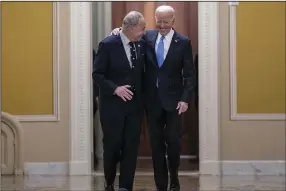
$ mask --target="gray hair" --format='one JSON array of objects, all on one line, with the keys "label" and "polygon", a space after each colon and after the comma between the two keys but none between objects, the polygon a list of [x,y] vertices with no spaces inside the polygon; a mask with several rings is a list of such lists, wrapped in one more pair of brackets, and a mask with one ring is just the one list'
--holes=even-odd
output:
[{"label": "gray hair", "polygon": [[173,14],[173,18],[175,18],[175,11],[173,7],[166,5],[162,5],[158,7],[157,7],[155,11],[155,16],[157,12],[171,12]]},{"label": "gray hair", "polygon": [[139,24],[140,19],[144,17],[143,16],[140,12],[134,11],[129,12],[125,17],[124,17],[122,26],[123,28],[127,28],[133,26],[137,26],[135,25]]}]

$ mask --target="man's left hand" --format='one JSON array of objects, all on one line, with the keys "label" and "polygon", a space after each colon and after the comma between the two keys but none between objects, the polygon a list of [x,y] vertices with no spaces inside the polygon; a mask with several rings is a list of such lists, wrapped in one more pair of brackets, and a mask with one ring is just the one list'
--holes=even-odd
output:
[{"label": "man's left hand", "polygon": [[186,111],[188,108],[188,103],[184,102],[180,101],[182,102],[179,102],[176,109],[180,112],[178,112],[179,116],[181,113],[187,112]]}]

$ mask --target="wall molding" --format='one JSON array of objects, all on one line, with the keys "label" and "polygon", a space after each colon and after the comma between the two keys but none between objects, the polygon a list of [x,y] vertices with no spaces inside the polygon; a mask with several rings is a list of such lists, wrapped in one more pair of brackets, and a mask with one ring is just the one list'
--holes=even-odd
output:
[{"label": "wall molding", "polygon": [[67,175],[68,173],[68,166],[69,168],[68,162],[49,162],[45,163],[24,163],[24,175]]},{"label": "wall molding", "polygon": [[[25,148],[24,141],[24,132],[22,127],[18,120],[15,117],[8,113],[2,111],[0,117],[1,115],[1,120],[0,122],[6,124],[10,129],[13,133],[14,137],[14,151],[10,151],[10,152],[14,152],[14,174],[19,175],[23,174],[24,156],[24,146]],[[2,133],[3,129],[2,128],[0,132]],[[2,170],[2,175],[3,173],[3,168]]]},{"label": "wall molding", "polygon": [[60,114],[59,116],[60,108],[59,83],[60,79],[59,74],[59,57],[60,53],[59,44],[59,38],[60,34],[59,29],[60,29],[59,16],[59,2],[53,2],[53,114],[49,115],[13,115],[21,122],[42,122],[55,121],[59,121],[60,119]]},{"label": "wall molding", "polygon": [[243,120],[247,121],[254,120],[252,121],[256,120],[263,121],[263,120],[276,121],[282,121],[286,120],[286,114],[281,114],[279,113],[275,114],[268,113],[270,114],[257,113],[259,114],[245,113],[241,114],[235,113],[235,114],[231,116],[231,120]]},{"label": "wall molding", "polygon": [[[222,165],[222,175],[247,175],[264,176],[266,175],[285,176],[286,162],[282,160],[262,161],[258,160],[258,161],[252,160],[254,161],[232,161],[224,160],[226,161],[221,161],[216,164],[212,164],[209,166],[216,165]],[[69,162],[48,162],[46,163],[24,163],[24,174],[27,175],[67,175],[69,172]],[[200,173],[196,172],[180,171],[180,175],[197,175]],[[136,174],[138,175],[149,176],[153,174],[144,172],[137,171]],[[99,176],[103,176],[103,172],[95,172],[91,173]],[[86,165],[83,163],[78,165],[78,168],[84,167]]]},{"label": "wall molding", "polygon": [[236,60],[236,11],[238,4],[237,2],[230,2],[229,5],[229,15],[230,21],[229,26],[230,26],[229,30],[230,34],[230,70],[231,98],[231,120],[285,120],[286,118],[286,114],[282,113],[237,113],[237,89]]},{"label": "wall molding", "polygon": [[222,169],[223,175],[268,175],[285,176],[285,167],[286,162],[281,160],[263,161],[258,160],[260,161],[222,161]]}]

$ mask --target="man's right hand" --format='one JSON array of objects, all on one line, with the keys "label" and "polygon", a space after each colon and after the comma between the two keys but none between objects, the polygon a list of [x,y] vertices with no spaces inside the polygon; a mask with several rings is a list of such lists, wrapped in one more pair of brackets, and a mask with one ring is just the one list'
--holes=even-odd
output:
[{"label": "man's right hand", "polygon": [[115,93],[116,95],[120,97],[120,98],[126,102],[127,100],[131,100],[133,95],[133,92],[128,89],[130,86],[128,85],[123,85],[125,86],[120,86],[116,88]]},{"label": "man's right hand", "polygon": [[113,29],[110,35],[115,35],[115,36],[119,35],[120,31],[121,30],[122,30],[121,26],[120,28],[117,28]]}]

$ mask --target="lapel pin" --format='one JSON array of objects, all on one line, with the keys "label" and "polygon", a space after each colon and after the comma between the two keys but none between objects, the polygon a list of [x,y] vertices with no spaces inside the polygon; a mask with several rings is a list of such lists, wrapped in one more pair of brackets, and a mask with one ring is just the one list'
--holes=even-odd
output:
[{"label": "lapel pin", "polygon": [[138,47],[140,47],[140,44],[138,44]]},{"label": "lapel pin", "polygon": [[177,43],[177,40],[174,41]]}]

